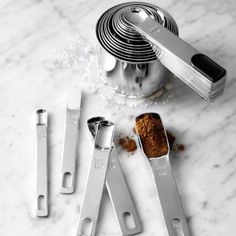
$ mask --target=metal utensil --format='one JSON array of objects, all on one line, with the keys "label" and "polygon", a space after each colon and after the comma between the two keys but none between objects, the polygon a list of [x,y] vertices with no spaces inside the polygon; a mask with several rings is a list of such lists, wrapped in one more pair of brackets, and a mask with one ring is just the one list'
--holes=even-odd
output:
[{"label": "metal utensil", "polygon": [[149,42],[152,44],[159,60],[163,65],[199,94],[200,96],[209,101],[213,100],[223,92],[226,78],[226,70],[211,59],[197,50],[180,38],[168,30],[161,24],[154,20],[146,10],[144,7],[128,7],[123,12],[123,17],[127,23]]},{"label": "metal utensil", "polygon": [[[119,160],[117,152],[113,143],[113,148],[110,155],[109,163],[106,178],[106,185],[112,204],[117,219],[123,236],[127,236],[136,234],[142,232],[142,224],[140,220],[128,186]],[[93,139],[95,138],[97,131],[99,123],[106,119],[103,117],[93,117],[87,121],[88,127],[92,135]],[[130,217],[133,222],[132,228],[128,226],[125,217]]]},{"label": "metal utensil", "polygon": [[36,125],[37,153],[37,159],[36,180],[36,216],[41,217],[49,216],[48,215],[48,175],[47,154],[47,114],[46,110],[40,109],[41,110],[37,110],[36,114],[37,118]]},{"label": "metal utensil", "polygon": [[[172,172],[169,157],[169,146],[167,136],[163,124],[159,115],[155,113],[146,113],[139,116],[135,119],[136,123],[135,127],[139,142],[144,155],[149,159],[152,169],[154,177],[155,182],[159,196],[165,221],[169,236],[188,236],[190,235],[188,227],[184,213],[181,201],[176,184],[174,176]],[[163,132],[163,138],[167,146],[166,150],[164,155],[160,156],[152,157],[148,156],[144,149],[144,141],[141,137],[139,131],[137,127],[137,122],[145,116],[149,116],[160,121],[162,125],[162,129],[157,132]],[[156,135],[150,129],[146,129],[150,136]],[[145,130],[145,126],[142,126],[142,129]]]},{"label": "metal utensil", "polygon": [[161,23],[162,25],[175,34],[178,35],[178,28],[176,23],[169,13],[161,8],[149,3],[139,2],[128,2],[119,4],[107,10],[99,19],[96,26],[96,34],[101,48],[98,51],[98,61],[100,70],[102,75],[101,77],[105,84],[120,93],[130,97],[143,97],[148,96],[161,89],[169,77],[173,76],[158,60],[152,46],[141,37],[139,33],[132,28],[125,20],[123,16],[123,11],[128,7],[141,7],[145,8],[154,20]]},{"label": "metal utensil", "polygon": [[79,121],[80,116],[81,94],[81,90],[75,88],[67,91],[67,100],[66,113],[65,126],[64,147],[62,161],[60,181],[60,193],[73,193],[74,191],[75,182],[76,160],[76,151]]},{"label": "metal utensil", "polygon": [[108,121],[103,121],[99,123],[95,139],[94,150],[88,178],[85,192],[80,212],[78,229],[77,230],[76,236],[94,236],[96,228],[99,212],[103,191],[107,169],[110,155],[112,148],[114,132],[114,124]]}]

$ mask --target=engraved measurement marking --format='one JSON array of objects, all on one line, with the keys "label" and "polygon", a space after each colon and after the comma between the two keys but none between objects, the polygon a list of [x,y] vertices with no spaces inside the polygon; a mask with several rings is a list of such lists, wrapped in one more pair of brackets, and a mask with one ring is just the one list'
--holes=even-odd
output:
[{"label": "engraved measurement marking", "polygon": [[77,122],[78,116],[77,115],[69,114],[67,116],[66,123],[69,124],[76,124]]},{"label": "engraved measurement marking", "polygon": [[95,158],[94,168],[97,169],[103,169],[105,165],[105,163],[104,159],[99,158]]},{"label": "engraved measurement marking", "polygon": [[110,161],[109,165],[109,169],[112,169],[110,170],[115,169],[116,169],[115,161],[113,160],[111,161]]},{"label": "engraved measurement marking", "polygon": [[39,134],[38,137],[40,140],[45,140],[47,138],[47,134]]},{"label": "engraved measurement marking", "polygon": [[149,33],[157,34],[161,31],[160,30],[158,26],[154,26],[149,29]]},{"label": "engraved measurement marking", "polygon": [[157,172],[160,177],[165,176],[167,176],[167,167],[164,163],[163,165],[160,165],[156,167]]}]

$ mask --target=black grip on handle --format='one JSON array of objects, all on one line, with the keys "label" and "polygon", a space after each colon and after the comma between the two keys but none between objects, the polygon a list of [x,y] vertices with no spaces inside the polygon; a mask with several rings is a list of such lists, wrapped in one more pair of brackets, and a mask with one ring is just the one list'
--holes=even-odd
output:
[{"label": "black grip on handle", "polygon": [[215,83],[221,79],[226,75],[226,70],[204,54],[195,54],[191,59],[192,65],[201,73],[207,76],[207,77],[211,82]]}]

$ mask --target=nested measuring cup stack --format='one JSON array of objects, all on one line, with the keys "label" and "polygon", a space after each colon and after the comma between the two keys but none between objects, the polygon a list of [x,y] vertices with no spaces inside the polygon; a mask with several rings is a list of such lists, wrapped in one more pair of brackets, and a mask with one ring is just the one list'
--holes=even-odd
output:
[{"label": "nested measuring cup stack", "polygon": [[199,95],[209,102],[214,100],[223,93],[226,79],[226,70],[210,58],[193,47],[178,37],[178,28],[173,18],[164,10],[154,5],[140,2],[131,2],[120,4],[109,9],[101,16],[97,23],[96,30],[97,37],[101,47],[99,51],[99,64],[103,72],[103,77],[108,85],[118,91],[131,97],[141,97],[149,95],[163,87],[171,72],[199,94]]}]

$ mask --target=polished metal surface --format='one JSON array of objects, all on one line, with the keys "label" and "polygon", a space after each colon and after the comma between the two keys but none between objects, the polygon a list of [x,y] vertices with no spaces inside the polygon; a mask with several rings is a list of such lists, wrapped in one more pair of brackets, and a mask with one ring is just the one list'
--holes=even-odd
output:
[{"label": "polished metal surface", "polygon": [[[169,145],[165,129],[163,127],[165,134],[166,138],[166,142],[168,146],[168,153],[165,155],[159,157],[149,158],[146,155],[143,149],[142,141],[136,128],[136,133],[138,137],[139,143],[143,153],[143,155],[149,159],[158,193],[167,229],[169,236],[190,236],[190,234],[186,219],[184,213],[182,203],[178,191],[174,176],[171,167],[169,157]],[[155,113],[145,113],[147,114],[151,114],[161,119],[159,115]],[[136,118],[136,122],[143,114],[137,117]]]},{"label": "polished metal surface", "polygon": [[[138,214],[133,200],[122,169],[115,147],[113,143],[113,148],[110,155],[109,163],[106,178],[106,185],[112,204],[117,219],[123,236],[135,235],[136,234],[142,232],[142,224]],[[93,138],[94,139],[96,135],[98,126],[101,121],[105,120],[105,117],[93,117],[87,121],[88,127]],[[126,223],[125,216],[129,215],[133,221],[133,226],[129,227]]]},{"label": "polished metal surface", "polygon": [[154,50],[157,51],[159,61],[174,74],[178,77],[198,93],[202,97],[206,100],[211,101],[218,97],[223,92],[226,78],[226,70],[205,55],[201,54],[198,50],[194,48],[183,40],[168,30],[161,24],[153,19],[142,7],[135,8],[127,8],[123,15],[127,22],[129,22],[130,26],[146,39],[146,41],[152,44]]},{"label": "polished metal surface", "polygon": [[161,24],[173,33],[178,35],[178,28],[173,18],[164,10],[152,4],[140,2],[129,2],[117,5],[107,10],[100,18],[97,23],[96,32],[100,47],[98,51],[98,62],[100,66],[102,78],[107,85],[116,91],[129,97],[141,97],[148,96],[161,89],[169,77],[173,76],[157,59],[157,54],[149,43],[145,41],[141,35],[128,23],[123,14],[128,9],[142,8],[152,19]]},{"label": "polished metal surface", "polygon": [[69,89],[67,92],[67,101],[65,115],[65,128],[64,139],[63,143],[64,143],[62,160],[60,180],[60,193],[73,193],[74,191],[75,182],[76,162],[76,156],[77,140],[79,124],[80,113],[81,95],[81,90],[77,89]]},{"label": "polished metal surface", "polygon": [[94,146],[94,150],[90,167],[86,188],[81,207],[80,211],[78,227],[76,232],[76,236],[95,236],[96,228],[100,207],[104,186],[107,169],[109,161],[110,154],[113,147],[114,124],[108,121],[101,121],[98,126],[98,129],[96,134]]},{"label": "polished metal surface", "polygon": [[207,101],[212,101],[222,94],[224,90],[226,78],[226,70],[211,59],[194,48],[178,37],[178,28],[173,18],[164,10],[152,4],[141,2],[130,2],[117,5],[107,10],[100,18],[97,23],[96,32],[100,47],[98,51],[98,63],[100,67],[101,77],[107,86],[111,87],[116,91],[129,97],[143,97],[148,96],[161,89],[167,80],[174,75],[179,78]]},{"label": "polished metal surface", "polygon": [[37,166],[36,171],[36,216],[40,217],[44,217],[48,216],[48,176],[47,143],[47,111],[42,109],[36,111],[36,118],[37,119],[36,124],[36,136],[37,144],[36,142],[37,152],[37,158],[36,162]]}]

